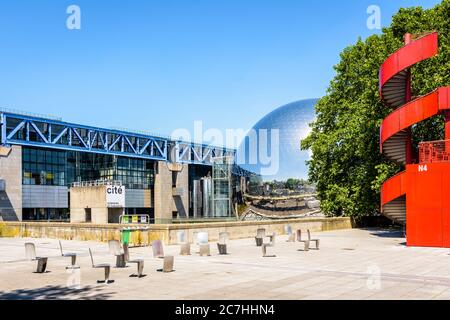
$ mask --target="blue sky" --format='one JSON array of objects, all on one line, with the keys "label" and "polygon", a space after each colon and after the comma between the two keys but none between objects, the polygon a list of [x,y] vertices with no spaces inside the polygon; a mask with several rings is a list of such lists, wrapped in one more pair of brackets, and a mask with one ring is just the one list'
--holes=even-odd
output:
[{"label": "blue sky", "polygon": [[[345,1],[325,0],[321,1],[287,0],[163,0],[157,1],[27,0],[0,2],[0,106],[34,112],[61,116],[66,121],[105,127],[123,127],[167,134],[178,128],[192,129],[195,120],[202,120],[204,128],[232,129],[236,128],[249,129],[262,117],[277,107],[293,101],[322,96],[334,74],[332,66],[338,62],[340,51],[360,36],[364,38],[375,32],[366,27],[367,7],[372,4],[380,5],[382,12],[382,26],[388,25],[391,17],[400,7],[420,5],[427,8],[440,2],[429,0],[349,0]],[[82,30],[67,30],[66,25],[66,8],[73,3],[81,7]]]}]

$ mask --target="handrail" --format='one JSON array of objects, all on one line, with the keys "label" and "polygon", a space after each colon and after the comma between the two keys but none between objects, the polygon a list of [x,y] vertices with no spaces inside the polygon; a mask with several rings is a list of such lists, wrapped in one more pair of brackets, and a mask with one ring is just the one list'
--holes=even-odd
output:
[{"label": "handrail", "polygon": [[103,186],[122,186],[122,182],[117,180],[100,179],[98,180],[86,181],[78,182],[74,182],[70,185],[73,187],[84,187]]},{"label": "handrail", "polygon": [[442,140],[440,141],[421,142],[419,145],[419,164],[430,163],[435,163],[450,162],[450,140]]},{"label": "handrail", "polygon": [[[390,80],[400,72],[408,68],[417,63],[432,57],[437,54],[438,48],[433,46],[430,51],[423,55],[416,55],[415,57],[408,59],[404,59],[404,63],[400,64],[398,60],[400,54],[409,50],[412,50],[412,53],[416,54],[418,51],[414,49],[420,44],[425,41],[426,42],[425,38],[430,37],[432,45],[435,43],[435,38],[437,39],[439,33],[435,32],[431,32],[411,41],[409,44],[405,45],[398,49],[393,53],[385,60],[380,68],[380,89],[382,89],[386,83]],[[423,49],[421,46],[420,48],[422,51]]]}]

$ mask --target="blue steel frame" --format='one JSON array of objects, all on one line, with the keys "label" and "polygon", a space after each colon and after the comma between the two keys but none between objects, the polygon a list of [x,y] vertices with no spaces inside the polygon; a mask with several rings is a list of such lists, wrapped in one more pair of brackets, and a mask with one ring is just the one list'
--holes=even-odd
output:
[{"label": "blue steel frame", "polygon": [[217,147],[186,142],[178,141],[175,146],[175,153],[176,157],[175,162],[181,163],[194,164],[206,164],[212,165],[212,159],[217,157],[230,156],[235,157],[236,151],[231,149]]},{"label": "blue steel frame", "polygon": [[[75,124],[54,120],[12,113],[2,112],[0,116],[0,128],[1,144],[6,146],[11,145],[31,146],[73,151],[89,152],[163,161],[169,161],[190,164],[212,165],[212,158],[227,155],[235,157],[236,150],[223,148],[180,141],[173,141],[169,139],[117,130],[105,129]],[[32,134],[35,139],[30,139]]]}]

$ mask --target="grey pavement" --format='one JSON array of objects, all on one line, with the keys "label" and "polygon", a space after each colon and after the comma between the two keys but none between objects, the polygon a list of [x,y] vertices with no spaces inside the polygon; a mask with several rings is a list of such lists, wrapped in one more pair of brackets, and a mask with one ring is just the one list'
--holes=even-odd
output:
[{"label": "grey pavement", "polygon": [[[405,247],[401,233],[390,231],[353,229],[349,230],[316,233],[312,235],[321,239],[321,250],[299,251],[303,244],[286,242],[287,236],[277,237],[275,248],[270,248],[276,257],[262,257],[261,248],[255,246],[254,239],[231,240],[228,245],[229,255],[219,256],[215,242],[211,243],[212,255],[208,257],[199,257],[196,245],[191,245],[192,256],[179,256],[179,246],[165,246],[165,254],[175,256],[175,273],[162,273],[155,271],[162,267],[162,259],[153,259],[150,247],[130,248],[131,258],[141,257],[145,259],[144,278],[129,277],[135,270],[135,264],[123,269],[112,268],[111,278],[116,281],[110,285],[96,284],[103,277],[102,270],[92,268],[87,248],[92,248],[96,263],[115,263],[115,257],[109,254],[107,244],[94,242],[63,241],[64,250],[78,253],[77,263],[81,266],[80,273],[72,274],[64,269],[71,259],[61,257],[57,239],[43,239],[0,238],[0,299],[192,299],[196,300],[209,299],[217,300],[244,299],[371,299],[450,299],[450,249]],[[44,274],[33,273],[33,263],[25,260],[24,245],[27,241],[35,242],[38,256],[49,256],[48,272]],[[73,283],[80,284],[72,288]]]}]

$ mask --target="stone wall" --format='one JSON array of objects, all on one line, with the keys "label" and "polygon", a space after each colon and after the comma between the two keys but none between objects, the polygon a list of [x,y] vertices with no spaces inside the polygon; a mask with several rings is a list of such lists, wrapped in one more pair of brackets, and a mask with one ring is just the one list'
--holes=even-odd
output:
[{"label": "stone wall", "polygon": [[79,223],[86,222],[86,209],[91,209],[91,221],[95,224],[108,224],[108,210],[106,204],[106,186],[92,186],[90,187],[72,187],[70,190],[70,215],[71,223]]},{"label": "stone wall", "polygon": [[4,180],[6,188],[4,191],[0,191],[0,221],[18,221],[22,220],[22,148],[19,146],[13,146],[9,148],[0,145],[0,179]]},{"label": "stone wall", "polygon": [[[134,226],[141,229],[131,233],[130,244],[135,245],[146,246],[151,244],[151,241],[158,239],[162,240],[166,244],[176,244],[177,238],[177,231],[182,230],[188,230],[190,242],[194,242],[196,232],[209,232],[209,241],[213,242],[218,240],[219,232],[228,232],[231,239],[251,238],[255,236],[257,228],[265,228],[269,232],[275,232],[280,235],[284,234],[284,226],[287,224],[291,225],[293,230],[300,229],[309,229],[313,232],[323,231],[327,231],[352,228],[351,218],[304,218],[302,219],[275,221],[225,222],[194,224],[170,224],[164,225]],[[120,231],[125,225],[111,224],[106,225],[84,224],[54,223],[35,222],[0,222],[0,237],[17,237],[54,238],[66,240],[97,241],[105,242],[112,239],[120,240]]]}]

